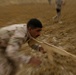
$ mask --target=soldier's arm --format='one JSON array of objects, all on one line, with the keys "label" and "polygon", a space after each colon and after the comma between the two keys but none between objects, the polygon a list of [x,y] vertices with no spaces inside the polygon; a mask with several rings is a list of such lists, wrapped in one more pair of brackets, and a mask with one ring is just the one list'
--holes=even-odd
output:
[{"label": "soldier's arm", "polygon": [[44,48],[36,41],[32,39],[29,41],[28,42],[29,46],[33,49],[39,51],[43,53],[45,53]]},{"label": "soldier's arm", "polygon": [[11,59],[17,61],[25,61],[26,63],[30,60],[31,56],[26,56],[22,54],[19,54],[19,50],[24,42],[25,33],[23,29],[21,28],[20,28],[16,30],[14,34],[10,39],[8,45],[6,49],[7,56]]}]

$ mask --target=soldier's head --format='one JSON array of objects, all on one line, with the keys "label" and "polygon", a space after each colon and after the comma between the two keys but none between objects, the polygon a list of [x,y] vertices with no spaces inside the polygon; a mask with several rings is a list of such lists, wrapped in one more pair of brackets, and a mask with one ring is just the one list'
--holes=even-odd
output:
[{"label": "soldier's head", "polygon": [[40,32],[41,32],[43,26],[42,25],[42,24],[38,19],[34,18],[32,19],[30,19],[27,24],[27,28],[31,36],[35,38],[39,36],[40,36]]}]

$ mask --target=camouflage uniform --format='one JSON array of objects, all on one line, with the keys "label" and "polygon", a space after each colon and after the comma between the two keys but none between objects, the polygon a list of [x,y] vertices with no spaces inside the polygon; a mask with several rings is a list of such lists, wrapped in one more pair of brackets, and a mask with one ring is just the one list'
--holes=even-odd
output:
[{"label": "camouflage uniform", "polygon": [[61,9],[61,8],[63,1],[64,0],[56,0],[56,7],[57,9]]},{"label": "camouflage uniform", "polygon": [[[56,4],[55,2],[56,8],[56,13],[57,13],[53,18],[53,19],[55,22],[59,22],[61,24],[62,23],[61,18],[61,10],[63,3],[64,5],[64,0],[55,0]],[[51,0],[47,0],[50,1],[51,4]]]},{"label": "camouflage uniform", "polygon": [[[31,38],[29,33],[27,29],[27,25],[25,24],[17,24],[13,25],[1,28],[0,31],[0,75],[5,75],[6,72],[6,75],[10,75],[10,74],[12,71],[14,65],[14,69],[16,65],[14,63],[13,65],[14,61],[17,62],[21,62],[21,61],[26,63],[30,60],[31,56],[26,56],[22,54],[23,55],[18,54],[18,52],[21,46],[29,40],[31,39],[29,38]],[[10,61],[11,63],[9,63]],[[12,69],[11,67],[12,65]],[[36,46],[35,47],[36,49]],[[37,47],[38,49],[38,46]]]}]

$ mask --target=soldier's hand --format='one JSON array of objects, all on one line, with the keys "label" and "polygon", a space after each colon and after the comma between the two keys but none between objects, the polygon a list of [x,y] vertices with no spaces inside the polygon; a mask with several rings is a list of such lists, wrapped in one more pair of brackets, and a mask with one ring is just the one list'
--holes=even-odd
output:
[{"label": "soldier's hand", "polygon": [[47,53],[46,52],[43,47],[39,47],[39,51],[43,53]]},{"label": "soldier's hand", "polygon": [[40,59],[37,57],[32,57],[28,63],[29,64],[36,65],[34,66],[39,66],[41,63]]}]

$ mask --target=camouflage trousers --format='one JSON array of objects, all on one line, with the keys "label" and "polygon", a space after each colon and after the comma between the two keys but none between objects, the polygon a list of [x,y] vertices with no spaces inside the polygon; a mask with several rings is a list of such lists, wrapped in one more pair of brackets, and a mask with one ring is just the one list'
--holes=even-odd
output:
[{"label": "camouflage trousers", "polygon": [[15,66],[14,62],[7,57],[5,52],[4,49],[0,48],[0,75],[15,75],[16,70],[16,66]]}]

